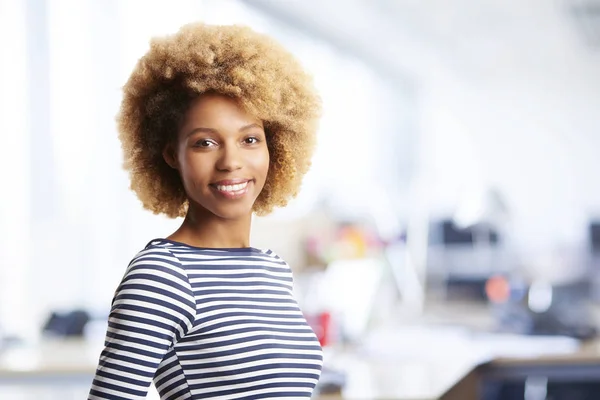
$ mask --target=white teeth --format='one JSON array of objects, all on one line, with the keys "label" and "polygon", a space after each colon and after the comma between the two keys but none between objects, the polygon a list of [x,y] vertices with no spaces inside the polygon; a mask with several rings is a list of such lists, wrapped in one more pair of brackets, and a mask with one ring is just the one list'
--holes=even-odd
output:
[{"label": "white teeth", "polygon": [[217,189],[221,191],[225,191],[232,192],[239,191],[245,188],[246,187],[248,182],[244,182],[244,183],[232,185],[217,185]]}]

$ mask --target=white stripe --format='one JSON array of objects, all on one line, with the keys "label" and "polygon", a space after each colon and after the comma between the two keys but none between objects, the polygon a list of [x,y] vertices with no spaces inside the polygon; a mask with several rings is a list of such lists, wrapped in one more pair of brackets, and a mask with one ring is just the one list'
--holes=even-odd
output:
[{"label": "white stripe", "polygon": [[[231,297],[241,297],[253,299],[259,299],[279,301],[289,301],[291,292],[285,293],[282,290],[282,294],[276,294],[254,293],[242,293],[236,292],[224,293],[220,293],[202,294],[202,300],[201,304],[206,304],[207,300]],[[200,291],[199,289],[194,291]]]},{"label": "white stripe", "polygon": [[288,308],[292,307],[296,308],[298,304],[287,296],[289,301],[285,302],[280,301],[274,302],[267,302],[259,300],[257,301],[248,300],[244,299],[232,300],[217,300],[217,299],[204,302],[196,308],[200,311],[209,307],[221,306],[224,307],[232,307],[241,306],[252,307],[259,306],[257,307],[266,306],[276,308]]},{"label": "white stripe", "polygon": [[240,374],[233,375],[224,377],[218,377],[195,379],[191,379],[190,382],[196,385],[214,382],[226,382],[230,380],[244,379],[251,377],[255,377],[259,378],[266,375],[280,373],[317,373],[320,371],[318,369],[308,370],[304,368],[280,368],[275,367],[267,369]]},{"label": "white stripe", "polygon": [[[192,323],[188,321],[186,316],[167,307],[156,303],[148,303],[144,301],[135,299],[121,299],[114,301],[114,306],[125,304],[155,310],[166,314],[175,316],[178,321],[184,320],[190,328]],[[136,289],[130,289],[126,291],[124,290],[120,293],[137,294],[144,294],[144,296],[149,297],[147,292],[141,292]],[[183,309],[190,312],[192,315],[197,314],[195,310],[181,303],[177,303],[178,306]],[[151,319],[163,318],[156,315],[152,314]],[[124,312],[126,310],[120,309],[118,313]],[[145,314],[140,312],[137,316],[142,316]],[[135,313],[136,311],[131,310],[126,311]],[[169,326],[173,324],[172,322],[168,322]],[[171,298],[168,302],[173,303]]]},{"label": "white stripe", "polygon": [[[134,374],[105,366],[101,370],[105,372],[132,379],[143,380],[143,378],[141,379],[139,374]],[[139,371],[144,371],[150,373],[154,372],[152,368],[142,367],[137,364],[131,365],[133,364],[123,362],[119,360],[111,360],[111,363],[117,365],[134,369],[136,369]],[[98,379],[100,380],[107,381],[108,378],[102,377]]]},{"label": "white stripe", "polygon": [[[208,311],[204,311],[200,312],[198,316],[199,320],[204,320],[214,316],[219,315],[225,313],[245,313],[260,314],[266,318],[273,316],[278,316],[282,315],[291,316],[295,316],[300,318],[304,318],[302,312],[298,310],[283,310],[281,311],[275,310],[251,309],[245,308],[227,307],[223,307]],[[291,319],[282,319],[282,321],[285,320],[291,321]],[[298,322],[302,323],[304,321],[302,320]],[[253,316],[248,318],[254,318]]]},{"label": "white stripe", "polygon": [[[252,387],[258,385],[266,385],[272,383],[286,383],[290,386],[274,388],[277,391],[285,391],[292,390],[296,391],[298,387],[293,385],[293,383],[311,383],[316,384],[316,380],[307,378],[270,378],[272,379],[267,379],[248,382],[235,384],[230,384],[226,386],[220,387],[212,387],[201,389],[194,390],[194,394],[204,394],[216,391],[231,390],[249,387]],[[259,393],[269,393],[262,390],[268,390],[269,389],[264,389],[259,391]],[[248,395],[246,392],[244,395]]]},{"label": "white stripe", "polygon": [[[138,289],[126,288],[128,289],[122,289],[120,293],[124,295],[139,295],[156,299],[167,303],[174,303],[178,306],[186,311],[190,312],[191,314],[195,314],[195,309],[187,306],[185,303],[178,302],[174,302],[173,298],[171,298],[165,295]],[[137,305],[142,305],[147,308],[151,308],[167,312],[173,314],[174,311],[161,305],[153,303],[146,303],[142,302]],[[134,302],[139,302],[140,300],[120,299],[114,303],[115,305],[120,304],[135,304]],[[184,319],[183,315],[177,313],[178,319],[182,320]],[[171,290],[171,292],[178,294],[176,290]]]},{"label": "white stripe", "polygon": [[[228,371],[261,366],[269,364],[270,365],[274,365],[287,363],[300,364],[306,365],[307,371],[318,370],[322,364],[319,360],[311,359],[295,359],[291,360],[287,358],[269,358],[271,359],[258,360],[235,364],[224,366],[219,366],[218,371]],[[194,368],[196,365],[194,361],[191,361],[186,369],[186,373],[191,374],[198,374],[211,372],[211,370],[200,368]]]},{"label": "white stripe", "polygon": [[[171,341],[162,339],[158,340],[156,338],[152,340],[148,339],[145,340],[151,341],[155,345],[152,346],[135,342],[128,341],[115,338],[110,338],[110,343],[132,347],[138,350],[155,353],[159,352],[158,346],[159,348],[170,347]],[[123,335],[131,337],[128,332],[120,331]],[[138,354],[137,352],[133,354]]]},{"label": "white stripe", "polygon": [[[159,323],[176,328],[180,335],[183,335],[183,328],[180,326],[179,321],[175,321],[167,319],[166,318],[156,314],[148,315],[144,313],[127,309],[120,309],[118,314],[113,314],[110,320],[123,325],[133,324],[136,322],[120,318],[121,315],[127,315],[129,316],[150,319]],[[152,329],[155,330],[161,329],[166,334],[170,334],[170,332],[156,326],[152,325]],[[139,338],[146,338],[147,336],[137,333],[132,333],[130,334],[135,336],[133,337],[139,337],[134,335],[140,335]],[[187,321],[183,321],[188,325],[189,325],[188,330],[191,325]],[[150,325],[141,325],[147,329]],[[114,328],[108,327],[109,331]],[[155,311],[158,307],[154,307]],[[132,304],[133,302],[128,303]]]},{"label": "white stripe", "polygon": [[232,350],[237,349],[241,349],[252,346],[273,344],[274,345],[294,345],[299,347],[304,346],[314,346],[314,343],[306,342],[301,342],[292,339],[288,340],[284,340],[273,338],[272,339],[252,340],[225,346],[219,346],[203,349],[194,349],[186,350],[178,349],[177,354],[184,356],[199,355]]},{"label": "white stripe", "polygon": [[[308,397],[310,397],[311,390],[306,388],[294,387],[288,388],[269,388],[260,390],[248,391],[243,393],[244,396],[251,396],[264,394],[283,391],[306,392]],[[238,394],[234,394],[222,396],[211,397],[211,399],[216,400],[227,400],[234,399],[240,396],[239,392]]]},{"label": "white stripe", "polygon": [[[309,327],[305,326],[271,324],[266,325],[263,323],[253,322],[251,323],[243,323],[237,324],[233,326],[224,326],[219,328],[213,329],[210,332],[211,334],[225,332],[232,330],[242,329],[250,327],[256,327],[257,329],[268,328],[276,329],[297,330],[304,330],[308,331]],[[282,333],[280,334],[293,336],[296,332],[291,332],[289,333]]]},{"label": "white stripe", "polygon": [[[239,354],[228,355],[219,357],[219,361],[226,362],[249,357],[253,357],[263,355],[268,355],[285,353],[287,354],[310,355],[318,356],[321,355],[321,351],[304,349],[300,350],[294,349],[280,349],[277,348],[273,349],[264,349],[249,351]],[[204,359],[200,360],[196,359],[190,360],[181,360],[182,366],[211,364],[216,361],[213,359]],[[288,358],[288,362],[290,361],[295,362],[295,359],[289,360]]]},{"label": "white stripe", "polygon": [[[300,325],[304,320],[302,316],[298,316],[297,318],[279,318],[271,317],[251,316],[247,316],[244,315],[240,316],[231,316],[220,318],[215,318],[208,321],[199,325],[201,329],[207,329],[215,325],[222,324],[228,322],[234,323],[236,321],[243,321],[247,320],[258,321],[272,322],[274,323],[278,322],[289,323],[286,325],[280,325],[283,326],[290,326],[289,324],[296,323],[296,324]],[[235,325],[230,323],[230,329],[233,329]]]},{"label": "white stripe", "polygon": [[[109,379],[102,377],[96,377],[97,380],[108,384],[112,384],[118,386],[128,389],[135,390],[143,392],[149,388],[145,386],[132,385],[126,382],[113,380],[114,379]],[[130,396],[134,396],[131,394],[127,394],[127,395],[123,392],[97,386],[97,385],[93,384],[92,387],[98,391],[102,393],[111,394],[123,397]]]},{"label": "white stripe", "polygon": [[227,335],[227,332],[223,332],[224,334],[217,337],[209,338],[203,338],[199,337],[197,341],[188,343],[178,343],[178,349],[185,349],[188,347],[193,347],[197,345],[197,342],[204,344],[218,343],[231,340],[237,340],[253,336],[263,335],[266,336],[274,336],[283,337],[287,336],[299,338],[314,337],[314,333],[311,331],[300,332],[296,333],[264,331],[259,330],[265,326],[254,324],[252,325],[258,329],[253,331]]}]

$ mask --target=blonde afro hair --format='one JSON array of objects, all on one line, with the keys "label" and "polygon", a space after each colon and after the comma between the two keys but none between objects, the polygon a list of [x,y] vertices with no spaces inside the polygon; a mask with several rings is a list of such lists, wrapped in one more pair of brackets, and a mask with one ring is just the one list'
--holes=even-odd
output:
[{"label": "blonde afro hair", "polygon": [[179,174],[164,161],[162,154],[164,147],[175,138],[180,125],[192,99],[204,93],[212,92],[233,97],[249,112],[262,120],[265,127],[270,158],[269,172],[263,189],[254,205],[253,211],[264,216],[277,206],[284,206],[299,190],[303,176],[308,171],[315,144],[315,135],[321,107],[320,99],[313,86],[312,79],[290,53],[272,39],[243,26],[217,26],[196,23],[183,26],[176,34],[151,40],[148,52],[139,60],[123,90],[123,99],[117,121],[124,157],[124,168],[129,172],[132,189],[145,207],[157,215],[161,213],[173,218],[186,215],[188,202]]}]

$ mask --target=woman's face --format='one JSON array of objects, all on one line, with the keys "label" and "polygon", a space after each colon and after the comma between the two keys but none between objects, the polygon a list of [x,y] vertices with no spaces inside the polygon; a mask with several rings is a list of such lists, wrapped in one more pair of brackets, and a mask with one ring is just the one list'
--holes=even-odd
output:
[{"label": "woman's face", "polygon": [[249,114],[232,98],[216,94],[204,94],[193,101],[185,115],[180,129],[174,154],[164,156],[168,163],[178,170],[190,203],[190,209],[201,213],[206,212],[223,219],[234,219],[250,216],[253,205],[265,183],[269,167],[269,156],[263,122]]}]

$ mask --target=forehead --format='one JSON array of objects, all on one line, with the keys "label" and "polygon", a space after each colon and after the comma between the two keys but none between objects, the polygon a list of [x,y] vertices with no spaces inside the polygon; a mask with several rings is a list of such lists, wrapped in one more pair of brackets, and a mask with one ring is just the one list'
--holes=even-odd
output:
[{"label": "forehead", "polygon": [[245,125],[249,123],[259,123],[260,120],[245,110],[236,99],[224,95],[212,94],[204,94],[194,99],[191,103],[184,117],[184,125],[195,124],[210,124],[227,126],[228,125]]}]

